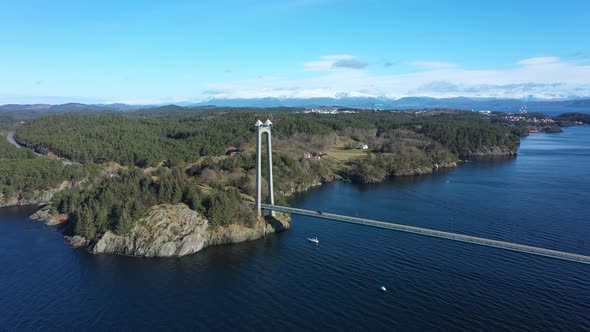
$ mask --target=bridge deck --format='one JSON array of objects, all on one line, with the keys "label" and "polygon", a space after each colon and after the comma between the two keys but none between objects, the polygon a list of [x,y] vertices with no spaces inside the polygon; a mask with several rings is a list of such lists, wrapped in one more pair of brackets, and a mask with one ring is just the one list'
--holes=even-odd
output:
[{"label": "bridge deck", "polygon": [[582,255],[543,248],[490,239],[424,228],[367,219],[316,211],[266,204],[261,204],[262,209],[271,210],[338,221],[388,229],[451,240],[515,251],[558,259],[565,260],[587,264],[590,264],[590,256]]}]

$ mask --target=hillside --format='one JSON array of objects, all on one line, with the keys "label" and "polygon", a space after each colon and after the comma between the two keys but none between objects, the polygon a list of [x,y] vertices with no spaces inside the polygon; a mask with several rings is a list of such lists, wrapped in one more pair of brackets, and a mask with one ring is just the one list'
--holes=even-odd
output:
[{"label": "hillside", "polygon": [[247,108],[272,108],[271,112],[282,112],[299,111],[306,108],[328,107],[333,106],[363,109],[383,109],[396,110],[446,108],[469,110],[497,110],[507,112],[517,112],[523,105],[549,110],[553,107],[590,108],[590,99],[554,100],[535,100],[456,97],[452,98],[406,97],[397,99],[378,97],[353,97],[343,96],[338,98],[260,98],[238,99],[225,99],[213,98],[198,102],[183,102],[167,105],[131,105],[122,103],[104,104],[93,104],[71,103],[53,105],[49,104],[12,104],[0,105],[0,116],[8,116],[18,119],[28,119],[52,114],[71,113],[97,113],[141,111],[146,112],[172,112],[221,111],[230,109],[241,110]]},{"label": "hillside", "polygon": [[[104,248],[101,243],[108,242],[111,249],[91,249],[100,252],[165,256],[172,252],[189,253],[199,249],[184,250],[174,244],[163,252],[151,246],[149,241],[139,249],[130,246],[144,233],[140,227],[158,206],[184,206],[183,211],[193,211],[206,220],[210,235],[230,229],[241,229],[229,242],[260,235],[248,235],[262,222],[255,217],[252,210],[243,200],[255,194],[254,121],[269,117],[273,122],[273,167],[276,203],[287,204],[286,197],[335,178],[344,178],[361,182],[378,182],[390,176],[431,173],[442,167],[454,167],[461,159],[479,155],[498,154],[511,155],[516,153],[520,135],[526,132],[526,124],[506,122],[502,117],[450,110],[407,112],[372,112],[328,114],[285,112],[281,109],[253,109],[227,112],[219,109],[212,111],[167,106],[163,108],[120,114],[63,114],[46,116],[19,124],[16,133],[17,141],[43,155],[56,155],[81,163],[77,168],[67,167],[55,160],[37,157],[28,150],[7,146],[4,155],[17,160],[5,162],[21,165],[5,169],[4,190],[19,191],[19,195],[27,195],[36,189],[55,186],[65,179],[75,180],[85,175],[85,183],[53,193],[50,201],[43,214],[48,219],[62,219],[67,221],[66,233],[90,248]],[[32,169],[21,167],[29,163],[28,159],[59,163],[49,168],[53,171],[62,170],[52,176],[42,175]],[[91,175],[85,169],[100,169]],[[63,173],[81,169],[82,173]]]}]

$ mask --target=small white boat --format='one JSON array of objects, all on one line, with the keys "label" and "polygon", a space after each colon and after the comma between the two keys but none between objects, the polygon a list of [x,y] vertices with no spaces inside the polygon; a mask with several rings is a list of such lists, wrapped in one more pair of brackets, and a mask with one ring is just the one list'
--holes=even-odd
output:
[{"label": "small white boat", "polygon": [[385,292],[388,290],[383,286],[381,286],[380,289],[381,291]]},{"label": "small white boat", "polygon": [[308,241],[316,244],[319,244],[319,241],[317,237],[313,238],[308,238]]}]

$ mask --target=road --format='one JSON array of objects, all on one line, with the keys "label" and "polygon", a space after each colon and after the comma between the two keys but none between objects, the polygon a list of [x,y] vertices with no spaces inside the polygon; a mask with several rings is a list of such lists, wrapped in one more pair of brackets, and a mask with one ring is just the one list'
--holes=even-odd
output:
[{"label": "road", "polygon": [[[77,164],[75,165],[79,165],[81,164],[72,161],[65,158],[61,158],[55,157],[54,158],[44,155],[38,153],[33,150],[32,150],[37,156],[47,158],[60,160],[64,165],[72,165]],[[15,133],[14,131],[10,131],[6,136],[7,141],[17,148],[24,148],[26,147],[20,145],[16,140],[15,137]]]},{"label": "road", "polygon": [[18,148],[23,148],[15,139],[14,134],[15,136],[15,132],[14,131],[10,131],[6,136],[7,140],[13,145]]}]

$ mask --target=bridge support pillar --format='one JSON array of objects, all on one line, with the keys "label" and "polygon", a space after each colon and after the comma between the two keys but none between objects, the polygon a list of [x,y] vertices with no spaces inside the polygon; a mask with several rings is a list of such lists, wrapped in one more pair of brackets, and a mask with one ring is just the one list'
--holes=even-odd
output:
[{"label": "bridge support pillar", "polygon": [[[264,133],[266,133],[267,156],[266,157],[267,168],[268,198],[269,204],[274,204],[273,182],[272,165],[272,156],[271,133],[272,122],[268,120],[263,124],[259,119],[255,125],[257,133],[256,163],[256,212],[258,216],[262,216],[262,210],[261,208],[262,198],[262,142]],[[270,215],[274,216],[274,211],[269,211]]]}]

